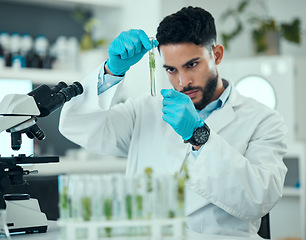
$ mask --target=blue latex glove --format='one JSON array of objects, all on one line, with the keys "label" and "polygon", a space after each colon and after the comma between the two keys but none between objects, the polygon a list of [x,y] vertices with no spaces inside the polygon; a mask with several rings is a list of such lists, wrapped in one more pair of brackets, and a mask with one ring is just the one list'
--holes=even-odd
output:
[{"label": "blue latex glove", "polygon": [[199,114],[198,114],[190,97],[184,94],[173,89],[161,89],[161,93],[164,98],[163,101],[163,120],[170,124],[175,131],[184,139],[182,140],[187,140],[191,138],[195,129],[204,125],[204,120],[200,118]]},{"label": "blue latex glove", "polygon": [[[130,29],[132,30],[121,32],[119,36],[113,40],[108,49],[109,57],[106,64],[109,70],[115,75],[124,75],[128,71],[130,67],[140,61],[143,56],[151,49],[151,43],[146,33],[142,30]],[[158,46],[158,41],[154,40],[154,47]]]}]

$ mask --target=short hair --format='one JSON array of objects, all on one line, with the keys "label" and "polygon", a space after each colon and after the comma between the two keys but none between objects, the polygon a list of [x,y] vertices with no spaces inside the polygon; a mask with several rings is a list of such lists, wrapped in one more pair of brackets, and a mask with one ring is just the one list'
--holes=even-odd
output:
[{"label": "short hair", "polygon": [[213,45],[216,43],[216,39],[217,37],[215,23],[213,16],[207,11],[199,7],[194,7],[190,6],[188,7],[184,7],[177,12],[165,17],[160,23],[157,29],[156,39],[158,40],[159,46],[168,44],[185,43],[193,43],[197,45],[204,46],[211,50]]}]

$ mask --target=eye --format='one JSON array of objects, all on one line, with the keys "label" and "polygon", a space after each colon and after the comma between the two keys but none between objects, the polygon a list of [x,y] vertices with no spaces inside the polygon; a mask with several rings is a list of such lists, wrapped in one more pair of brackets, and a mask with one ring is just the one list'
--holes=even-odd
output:
[{"label": "eye", "polygon": [[198,63],[197,62],[193,62],[187,65],[188,68],[192,68],[196,66]]},{"label": "eye", "polygon": [[169,67],[170,68],[166,68],[166,72],[171,73],[173,73],[177,70],[175,68]]}]

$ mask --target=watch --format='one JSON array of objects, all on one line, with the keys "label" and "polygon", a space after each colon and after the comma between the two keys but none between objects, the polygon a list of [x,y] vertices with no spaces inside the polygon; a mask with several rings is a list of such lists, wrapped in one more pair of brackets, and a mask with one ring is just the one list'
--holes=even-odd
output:
[{"label": "watch", "polygon": [[193,133],[192,137],[188,140],[184,141],[189,143],[191,143],[189,144],[197,146],[205,144],[208,140],[209,139],[210,131],[209,127],[208,127],[205,122],[203,126],[196,129],[195,130]]}]

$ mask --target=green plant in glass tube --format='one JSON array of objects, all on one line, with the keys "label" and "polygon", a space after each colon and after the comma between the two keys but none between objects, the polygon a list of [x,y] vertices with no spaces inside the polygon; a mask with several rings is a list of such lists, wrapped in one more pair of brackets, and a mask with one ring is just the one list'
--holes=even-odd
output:
[{"label": "green plant in glass tube", "polygon": [[149,65],[150,69],[155,70],[155,57],[154,52],[149,52]]},{"label": "green plant in glass tube", "polygon": [[185,179],[183,178],[178,178],[178,188],[177,192],[178,196],[177,194],[178,200],[178,206],[181,211],[184,207],[184,200],[185,184]]},{"label": "green plant in glass tube", "polygon": [[156,91],[155,74],[155,59],[154,46],[154,42],[155,38],[151,37],[150,39],[149,37],[151,44],[151,50],[149,52],[149,60],[150,76],[151,94],[152,96],[156,96]]},{"label": "green plant in glass tube", "polygon": [[[107,220],[111,220],[112,216],[112,200],[110,198],[106,198],[104,201],[104,211],[106,219]],[[111,237],[111,230],[112,232],[111,228],[105,228],[107,237]]]},{"label": "green plant in glass tube", "polygon": [[174,218],[175,216],[175,212],[171,210],[168,212],[168,218]]},{"label": "green plant in glass tube", "polygon": [[143,197],[141,195],[137,195],[136,198],[136,205],[137,213],[137,217],[141,218],[142,217],[143,203]]},{"label": "green plant in glass tube", "polygon": [[60,203],[61,207],[64,211],[68,211],[69,207],[68,189],[67,185],[66,187],[65,185],[62,190],[62,192],[60,196]]},{"label": "green plant in glass tube", "polygon": [[178,175],[178,173],[175,174],[175,178],[177,179],[177,191],[178,209],[181,214],[185,213],[184,212],[184,208],[185,192],[185,183],[189,178],[187,163],[185,160],[182,166],[181,171]]},{"label": "green plant in glass tube", "polygon": [[152,177],[153,172],[152,168],[149,167],[144,170],[146,179],[146,189],[145,198],[146,203],[144,203],[148,206],[146,206],[145,217],[148,217],[146,218],[151,219],[152,215],[152,208],[154,203],[152,202],[154,201],[153,197],[154,197]]},{"label": "green plant in glass tube", "polygon": [[147,184],[147,192],[152,192],[153,189],[152,184],[152,176],[153,172],[152,168],[149,167],[145,169],[145,173],[148,179]]},{"label": "green plant in glass tube", "polygon": [[82,200],[82,207],[83,211],[82,212],[83,220],[85,221],[89,221],[91,216],[91,201],[89,197],[83,197]]},{"label": "green plant in glass tube", "polygon": [[126,198],[126,205],[127,217],[128,219],[132,219],[132,197],[131,195],[127,195]]},{"label": "green plant in glass tube", "polygon": [[58,181],[59,199],[60,218],[62,219],[66,219],[70,217],[70,208],[69,195],[68,190],[69,180],[68,176],[67,176],[61,175],[63,176],[59,176]]}]

